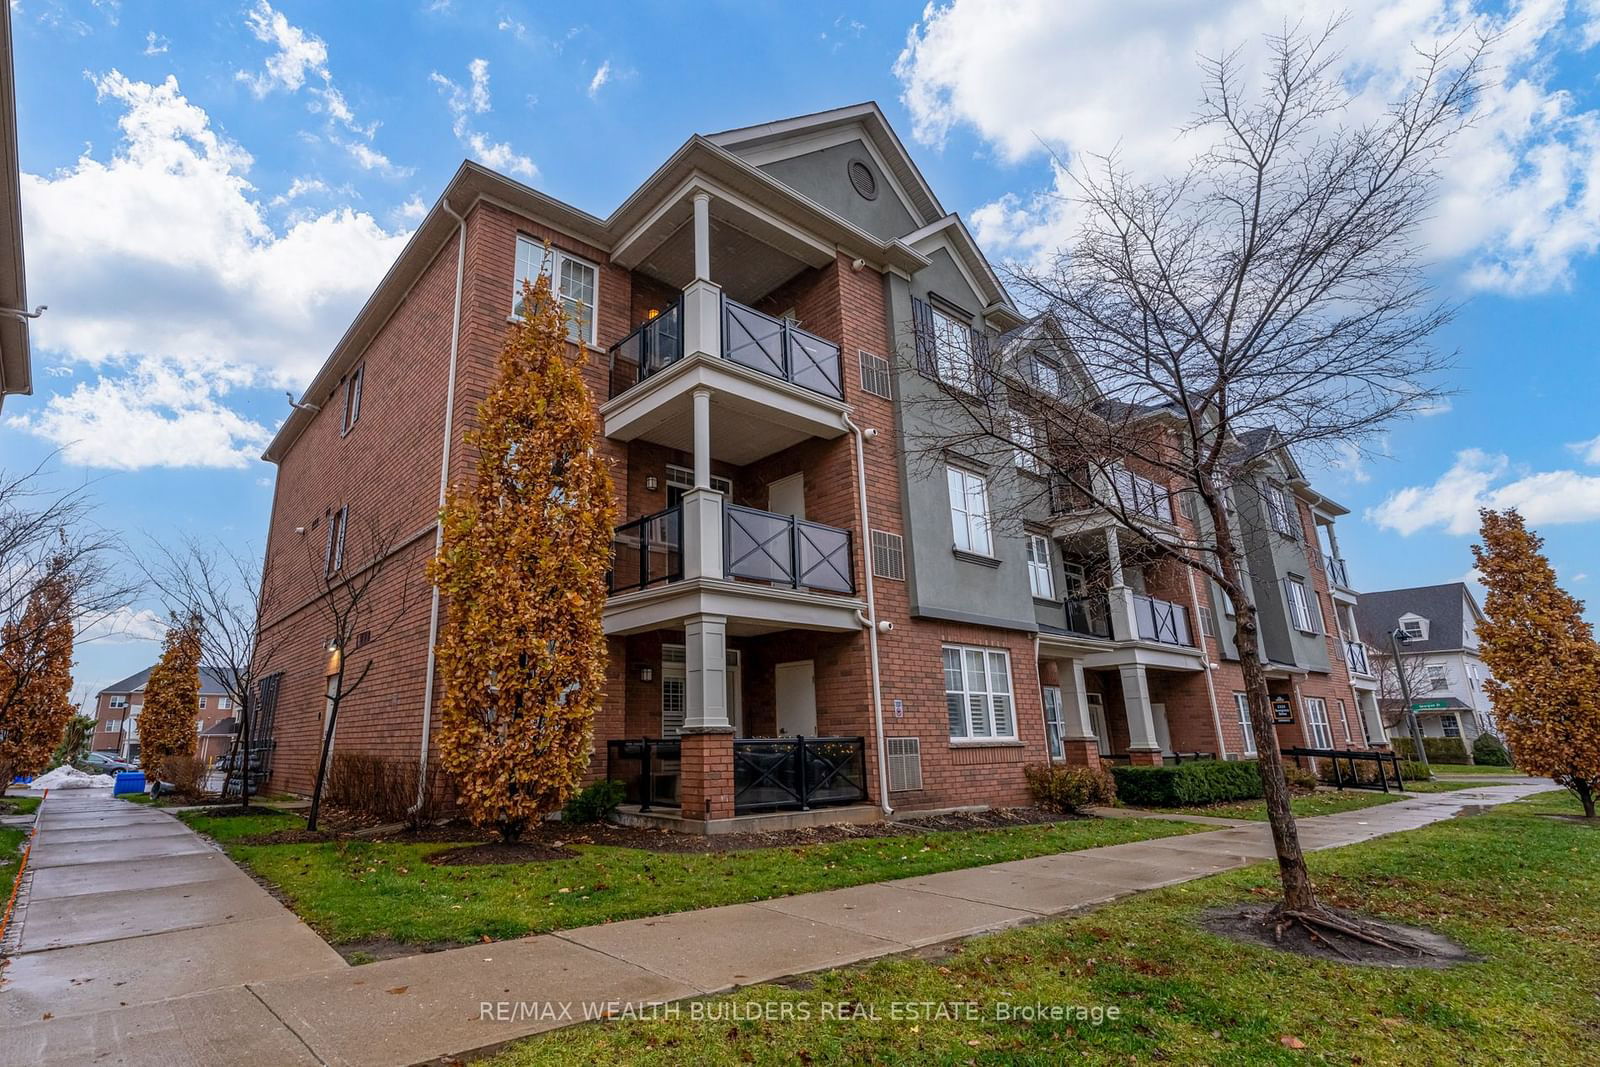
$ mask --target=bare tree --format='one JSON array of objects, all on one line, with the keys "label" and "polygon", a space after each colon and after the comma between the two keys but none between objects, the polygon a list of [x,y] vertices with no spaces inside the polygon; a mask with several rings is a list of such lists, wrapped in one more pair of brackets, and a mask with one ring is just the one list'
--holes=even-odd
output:
[{"label": "bare tree", "polygon": [[239,774],[241,807],[248,807],[250,790],[251,732],[261,680],[271,673],[283,639],[281,629],[269,638],[261,629],[269,612],[278,608],[272,572],[260,557],[190,537],[171,544],[154,537],[142,566],[149,582],[162,599],[168,618],[198,618],[202,666],[223,686],[237,711],[237,727],[220,793],[227,797],[236,770]]},{"label": "bare tree", "polygon": [[[1438,168],[1453,137],[1467,123],[1482,83],[1487,42],[1455,40],[1420,53],[1416,74],[1380,117],[1357,121],[1335,69],[1334,24],[1313,35],[1294,27],[1268,39],[1270,58],[1260,93],[1247,93],[1236,52],[1202,63],[1206,90],[1188,134],[1213,138],[1178,178],[1138,181],[1109,156],[1070,168],[1081,223],[1072,243],[1044,267],[1013,272],[1030,303],[1046,311],[1069,362],[1064,396],[1052,396],[979,337],[969,357],[945,352],[924,324],[914,322],[917,370],[936,381],[919,402],[933,406],[919,424],[937,429],[907,447],[928,457],[962,449],[1009,456],[1042,474],[1056,500],[1018,498],[1017,511],[1088,509],[1107,516],[1136,549],[1216,583],[1230,603],[1284,895],[1270,921],[1365,939],[1374,936],[1334,916],[1317,899],[1302,855],[1275,734],[1244,540],[1249,535],[1232,489],[1258,476],[1266,455],[1358,449],[1387,424],[1438,401],[1437,380],[1450,363],[1429,341],[1454,311],[1434,297],[1426,280],[1418,230],[1435,200]],[[1151,523],[1171,492],[1191,522]]]},{"label": "bare tree", "polygon": [[[361,538],[350,538],[348,510],[342,509],[331,517],[322,557],[317,559],[309,541],[306,547],[320,586],[316,602],[330,634],[327,643],[330,664],[325,710],[326,717],[306,829],[316,831],[340,708],[362,685],[374,664],[371,654],[363,651],[394,627],[404,615],[408,604],[413,568],[401,567],[402,576],[397,594],[387,600],[379,595],[380,579],[407,549],[399,530],[381,527],[375,518],[365,524]],[[359,543],[361,547],[352,557],[346,549]],[[352,659],[363,660],[352,675]]]}]

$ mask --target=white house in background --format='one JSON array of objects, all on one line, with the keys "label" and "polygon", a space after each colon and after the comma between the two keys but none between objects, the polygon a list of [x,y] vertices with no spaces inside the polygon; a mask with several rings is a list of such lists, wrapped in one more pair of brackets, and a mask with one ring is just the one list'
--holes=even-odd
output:
[{"label": "white house in background", "polygon": [[1356,610],[1361,636],[1377,655],[1383,694],[1389,698],[1383,711],[1390,722],[1400,708],[1389,633],[1400,628],[1409,639],[1401,645],[1401,659],[1425,737],[1459,737],[1468,747],[1481,732],[1498,733],[1484,684],[1491,676],[1480,655],[1477,629],[1484,616],[1465,582],[1362,593]]}]

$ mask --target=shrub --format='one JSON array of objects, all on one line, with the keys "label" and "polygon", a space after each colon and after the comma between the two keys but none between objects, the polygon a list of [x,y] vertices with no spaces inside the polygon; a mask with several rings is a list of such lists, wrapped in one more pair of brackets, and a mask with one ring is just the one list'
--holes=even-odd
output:
[{"label": "shrub", "polygon": [[160,781],[172,785],[172,792],[184,800],[193,801],[202,797],[204,783],[208,769],[204,760],[192,755],[167,755],[161,760]]},{"label": "shrub", "polygon": [[1399,761],[1400,774],[1403,781],[1428,781],[1431,777],[1431,772],[1428,766],[1420,761],[1404,759]]},{"label": "shrub", "polygon": [[563,821],[577,824],[598,822],[610,815],[624,799],[626,788],[624,783],[612,780],[603,780],[592,784],[569,798],[562,812]]},{"label": "shrub", "polygon": [[437,813],[437,798],[431,788],[425,793],[423,806],[413,811],[418,795],[418,764],[410,759],[393,759],[365,753],[337,752],[331,758],[325,796],[330,805],[369,814],[386,822],[402,822],[414,827],[432,820]]},{"label": "shrub", "polygon": [[1472,755],[1475,763],[1492,766],[1511,766],[1510,755],[1503,743],[1494,734],[1482,733],[1475,739],[1472,748]]},{"label": "shrub", "polygon": [[1263,796],[1257,761],[1202,760],[1160,767],[1120,766],[1113,768],[1117,796],[1125,803],[1136,806],[1180,807],[1258,798]]},{"label": "shrub", "polygon": [[[1424,750],[1429,762],[1462,764],[1470,762],[1467,747],[1460,738],[1442,738],[1424,737]],[[1414,759],[1416,754],[1410,737],[1398,736],[1390,740],[1395,751],[1402,759]]]},{"label": "shrub", "polygon": [[1118,797],[1115,779],[1103,768],[1092,769],[1088,767],[1053,764],[1033,764],[1023,767],[1030,796],[1041,807],[1067,814],[1075,814],[1087,807],[1114,803]]}]

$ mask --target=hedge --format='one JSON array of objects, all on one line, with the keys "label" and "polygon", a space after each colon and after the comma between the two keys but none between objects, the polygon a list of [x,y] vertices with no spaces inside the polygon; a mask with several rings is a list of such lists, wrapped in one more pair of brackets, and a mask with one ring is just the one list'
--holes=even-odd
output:
[{"label": "hedge", "polygon": [[1510,755],[1505,747],[1495,735],[1483,732],[1474,741],[1472,751],[1474,762],[1481,765],[1510,767],[1511,763]]},{"label": "hedge", "polygon": [[[1458,738],[1424,737],[1424,750],[1429,762],[1453,764],[1465,764],[1471,762],[1465,742]],[[1405,736],[1397,736],[1390,739],[1394,750],[1403,759],[1414,758],[1414,749],[1410,738]]]},{"label": "hedge", "polygon": [[1193,806],[1259,798],[1263,795],[1257,761],[1200,760],[1161,767],[1133,766],[1115,766],[1112,770],[1116,783],[1118,797],[1123,803],[1134,806],[1173,807]]}]

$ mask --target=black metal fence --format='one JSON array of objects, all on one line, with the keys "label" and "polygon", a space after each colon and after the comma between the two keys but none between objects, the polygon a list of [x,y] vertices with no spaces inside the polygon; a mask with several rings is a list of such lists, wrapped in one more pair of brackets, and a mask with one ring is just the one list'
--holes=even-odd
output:
[{"label": "black metal fence", "polygon": [[641,811],[648,811],[655,807],[678,808],[681,758],[681,744],[678,739],[642,738],[610,740],[607,745],[607,778],[623,782],[625,786],[625,802],[638,805]]},{"label": "black metal fence", "polygon": [[725,564],[726,576],[846,594],[854,592],[850,531],[787,516],[727,503],[725,507]]},{"label": "black metal fence", "polygon": [[681,299],[661,314],[641,325],[610,350],[609,397],[616,397],[639,382],[681,359],[683,354],[683,314]]},{"label": "black metal fence", "polygon": [[768,739],[742,738],[733,740],[734,807],[736,813],[809,809],[815,807],[860,803],[867,797],[866,780],[865,741],[863,737],[833,737],[809,738],[799,736]]},{"label": "black metal fence", "polygon": [[[1293,758],[1298,766],[1303,766],[1302,760],[1326,759],[1332,763],[1333,783],[1339,789],[1350,788],[1380,790],[1386,793],[1390,792],[1391,780],[1396,791],[1404,791],[1397,753],[1391,752],[1313,748],[1285,748],[1280,751],[1285,758]],[[1372,763],[1372,768],[1365,777],[1356,768]]]},{"label": "black metal fence", "polygon": [[612,543],[613,559],[608,578],[608,592],[617,593],[645,588],[657,582],[679,580],[683,573],[682,532],[682,506],[674,506],[615,527]]},{"label": "black metal fence", "polygon": [[1107,601],[1105,595],[1091,596],[1065,597],[1066,628],[1073,633],[1109,639],[1112,635]]},{"label": "black metal fence", "polygon": [[799,328],[788,320],[773,317],[726,298],[723,303],[723,357],[732,362],[836,399],[843,399],[840,346]]}]

